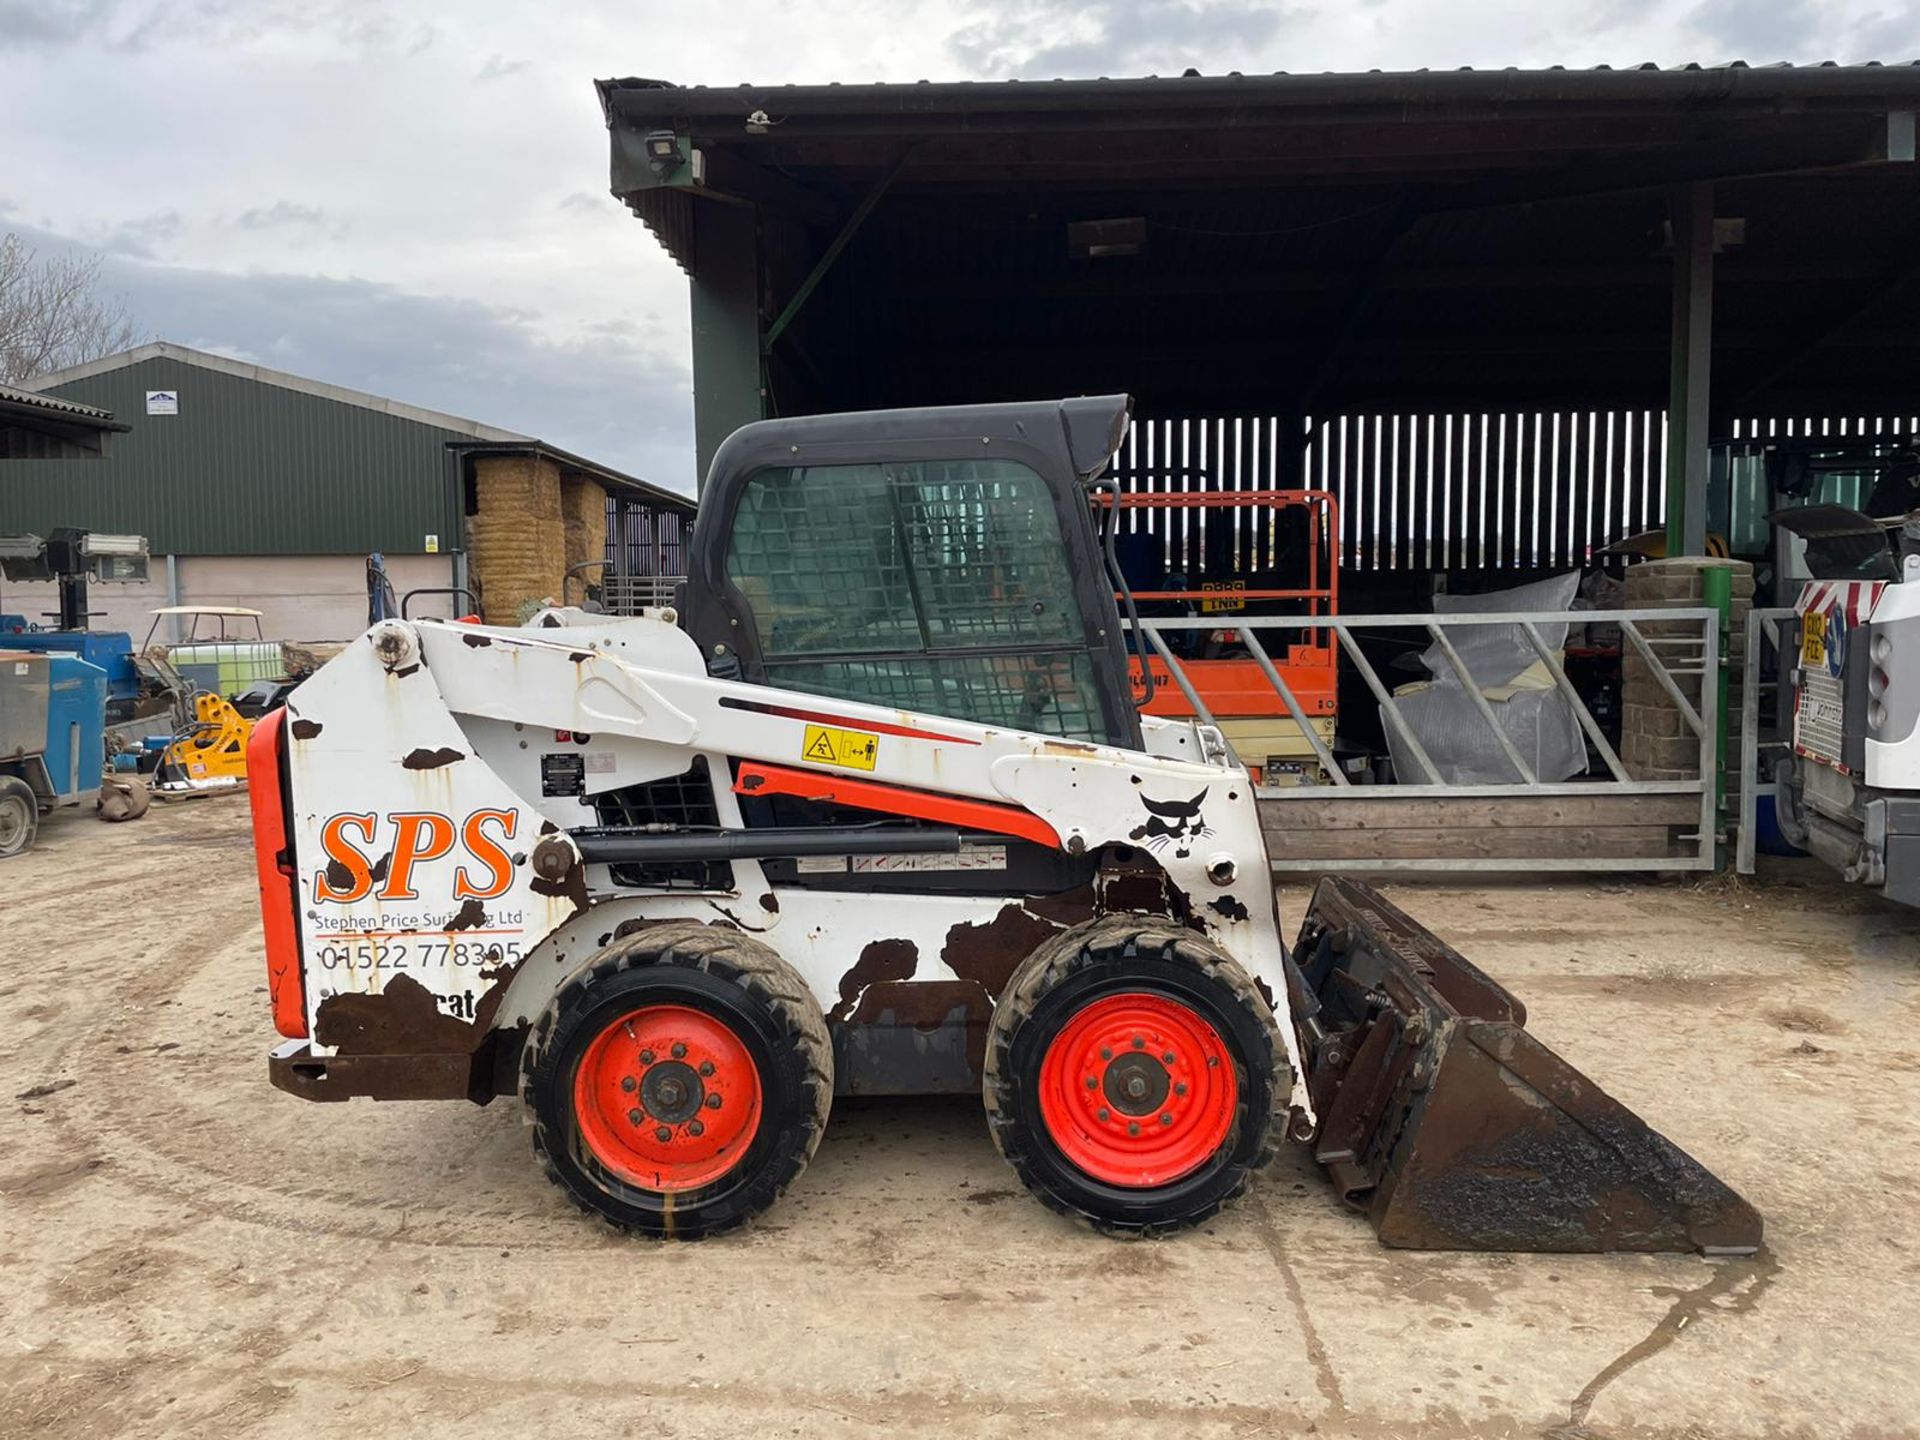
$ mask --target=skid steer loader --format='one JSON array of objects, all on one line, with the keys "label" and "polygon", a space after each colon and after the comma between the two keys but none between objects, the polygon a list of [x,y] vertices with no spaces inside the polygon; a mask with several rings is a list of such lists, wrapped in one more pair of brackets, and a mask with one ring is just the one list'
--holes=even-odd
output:
[{"label": "skid steer loader", "polygon": [[1315,895],[1296,951],[1282,943],[1254,788],[1215,730],[1133,708],[1111,543],[1089,494],[1128,425],[1129,401],[1112,397],[768,421],[744,427],[715,456],[677,606],[627,619],[551,607],[522,628],[387,619],[375,625],[255,728],[249,761],[272,1008],[283,1042],[269,1058],[272,1083],[309,1100],[521,1097],[539,1162],[576,1203],[635,1233],[692,1238],[729,1228],[771,1205],[814,1154],[835,1094],[978,1093],[996,1147],[1041,1202],[1110,1233],[1152,1235],[1201,1222],[1243,1192],[1285,1137],[1307,1142],[1388,1243],[1427,1247],[1753,1249],[1761,1223],[1746,1203],[1528,1035],[1520,1006],[1487,977],[1362,885],[1330,880]]}]

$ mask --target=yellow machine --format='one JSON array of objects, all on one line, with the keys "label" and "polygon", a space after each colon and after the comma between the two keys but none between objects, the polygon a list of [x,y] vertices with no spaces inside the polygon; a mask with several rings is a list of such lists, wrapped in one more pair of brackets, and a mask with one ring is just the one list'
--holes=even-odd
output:
[{"label": "yellow machine", "polygon": [[246,750],[254,722],[242,716],[224,697],[204,690],[193,697],[194,720],[166,747],[159,768],[156,789],[164,793],[196,792],[231,788],[246,784]]}]

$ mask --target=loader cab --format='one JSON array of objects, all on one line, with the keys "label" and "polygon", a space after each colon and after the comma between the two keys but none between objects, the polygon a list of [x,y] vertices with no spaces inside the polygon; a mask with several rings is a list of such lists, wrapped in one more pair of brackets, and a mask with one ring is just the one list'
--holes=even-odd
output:
[{"label": "loader cab", "polygon": [[716,453],[690,542],[682,621],[716,675],[1070,739],[1141,748],[1140,724],[1131,696],[1120,620],[1095,531],[1087,486],[1105,469],[1127,428],[1130,400],[1112,395],[1047,402],[862,413],[764,421],[741,428]]}]

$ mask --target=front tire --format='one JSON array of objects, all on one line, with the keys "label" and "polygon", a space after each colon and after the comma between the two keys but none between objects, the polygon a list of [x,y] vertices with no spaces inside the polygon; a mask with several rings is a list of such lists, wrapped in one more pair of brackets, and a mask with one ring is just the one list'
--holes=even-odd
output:
[{"label": "front tire", "polygon": [[833,1093],[832,1050],[820,1008],[796,973],[770,948],[744,935],[690,921],[654,925],[605,948],[560,990],[535,1024],[521,1055],[521,1094],[533,1126],[534,1148],[550,1177],[581,1206],[626,1231],[667,1238],[692,1239],[733,1228],[769,1207],[803,1171],[821,1139]]},{"label": "front tire", "polygon": [[1064,933],[1038,948],[1014,975],[995,1010],[988,1037],[984,1092],[992,1139],[1028,1189],[1051,1208],[1109,1234],[1133,1237],[1165,1233],[1200,1224],[1246,1191],[1253,1173],[1272,1160],[1285,1126],[1292,1079],[1272,1013],[1244,968],[1201,936],[1137,917],[1102,920]]},{"label": "front tire", "polygon": [[0,776],[0,859],[24,853],[32,847],[36,838],[39,816],[38,798],[26,782],[14,776]]}]

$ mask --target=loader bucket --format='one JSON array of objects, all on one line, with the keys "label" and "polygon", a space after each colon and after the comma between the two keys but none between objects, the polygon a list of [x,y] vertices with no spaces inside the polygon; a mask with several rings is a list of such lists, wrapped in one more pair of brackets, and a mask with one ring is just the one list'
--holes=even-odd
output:
[{"label": "loader bucket", "polygon": [[1311,1095],[1319,1118],[1315,1152],[1346,1201],[1365,1212],[1383,1244],[1433,1250],[1752,1252],[1762,1243],[1762,1218],[1744,1199],[1526,1031],[1521,1002],[1364,883],[1332,878],[1320,881],[1305,919],[1289,977]]}]

